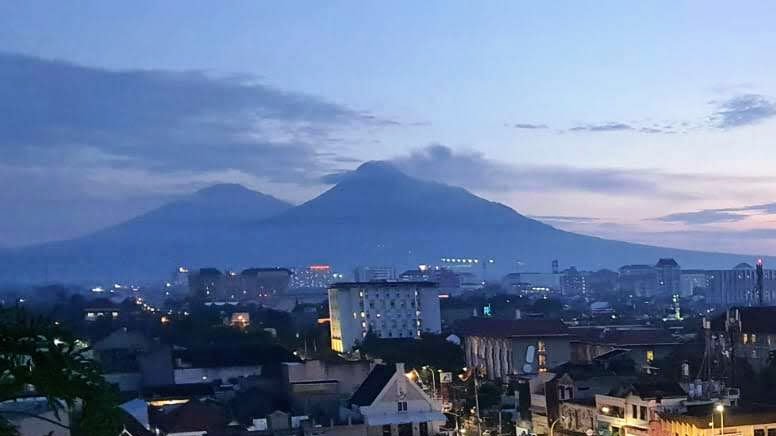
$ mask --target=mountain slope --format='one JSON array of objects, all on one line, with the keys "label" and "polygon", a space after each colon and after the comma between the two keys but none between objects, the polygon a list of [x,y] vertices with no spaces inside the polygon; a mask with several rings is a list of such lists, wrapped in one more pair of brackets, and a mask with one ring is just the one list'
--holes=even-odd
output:
[{"label": "mountain slope", "polygon": [[19,250],[0,257],[9,273],[0,272],[0,280],[72,280],[107,277],[114,279],[164,277],[178,265],[240,268],[252,266],[294,266],[326,261],[345,273],[357,264],[386,264],[401,267],[437,261],[440,257],[465,257],[496,258],[496,272],[510,272],[519,259],[530,270],[547,271],[552,259],[559,259],[562,265],[575,265],[582,268],[613,268],[630,263],[652,263],[661,257],[675,257],[683,267],[730,267],[752,257],[661,248],[609,240],[566,232],[521,215],[509,207],[480,198],[463,189],[411,178],[387,163],[369,162],[343,177],[340,183],[314,199],[294,208],[235,186],[214,188],[200,192],[187,201],[171,204],[138,218],[80,239]]}]

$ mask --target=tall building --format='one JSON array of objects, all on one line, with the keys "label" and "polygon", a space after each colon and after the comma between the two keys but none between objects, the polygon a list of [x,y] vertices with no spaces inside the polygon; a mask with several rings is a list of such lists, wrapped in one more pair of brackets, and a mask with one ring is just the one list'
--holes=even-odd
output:
[{"label": "tall building", "polygon": [[396,279],[396,272],[393,267],[385,266],[359,266],[354,271],[354,281],[360,282],[364,282],[384,280],[392,280]]},{"label": "tall building", "polygon": [[331,339],[331,347],[336,352],[348,352],[370,332],[381,338],[418,338],[423,332],[441,333],[441,321],[437,283],[430,282],[390,281],[392,282],[350,282],[336,283],[329,287],[329,300]]},{"label": "tall building", "polygon": [[658,274],[655,268],[649,265],[624,265],[619,270],[620,275],[618,285],[620,292],[639,297],[651,297],[656,294],[658,282]]},{"label": "tall building", "polygon": [[563,295],[571,296],[580,295],[588,295],[588,273],[579,271],[573,266],[563,271],[561,275],[561,291]]},{"label": "tall building", "polygon": [[657,274],[657,294],[672,295],[680,293],[680,281],[681,269],[677,262],[672,258],[661,258],[654,267]]}]

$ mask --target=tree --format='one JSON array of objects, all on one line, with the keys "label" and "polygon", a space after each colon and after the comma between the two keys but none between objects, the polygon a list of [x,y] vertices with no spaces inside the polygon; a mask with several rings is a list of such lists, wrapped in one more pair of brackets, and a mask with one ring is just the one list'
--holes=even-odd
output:
[{"label": "tree", "polygon": [[[87,346],[62,329],[41,319],[34,319],[19,309],[2,309],[0,313],[0,401],[12,399],[29,392],[30,385],[36,394],[46,398],[50,407],[56,415],[81,409],[71,429],[71,433],[95,436],[115,436],[120,430],[120,417],[117,398],[111,386],[106,383],[97,364],[86,356]],[[10,434],[10,425],[6,417],[0,416],[0,434]]]},{"label": "tree", "polygon": [[446,340],[443,336],[434,334],[423,334],[420,339],[390,339],[380,338],[369,332],[358,349],[372,357],[380,358],[389,363],[404,362],[407,368],[419,369],[425,366],[429,366],[437,370],[454,371],[460,370],[465,364],[464,354],[461,347]]}]

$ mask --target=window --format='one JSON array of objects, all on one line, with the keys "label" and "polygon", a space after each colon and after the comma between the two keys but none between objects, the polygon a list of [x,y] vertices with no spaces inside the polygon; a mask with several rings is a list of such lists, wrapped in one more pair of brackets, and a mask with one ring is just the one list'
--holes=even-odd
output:
[{"label": "window", "polygon": [[420,423],[419,424],[419,430],[420,436],[428,436],[429,432],[428,431],[428,426],[427,422],[422,422]]},{"label": "window", "polygon": [[407,423],[403,424],[399,424],[398,427],[398,435],[401,436],[413,436],[413,424],[411,423]]},{"label": "window", "polygon": [[649,349],[646,353],[646,360],[648,363],[652,363],[653,362],[655,358],[654,355],[654,351],[650,350]]},{"label": "window", "polygon": [[392,435],[392,431],[390,423],[382,426],[382,436],[390,436]]},{"label": "window", "polygon": [[768,428],[767,431],[767,436],[776,436],[776,428]]},{"label": "window", "polygon": [[632,405],[632,418],[637,419],[638,419],[637,411],[637,407],[636,405]]},{"label": "window", "polygon": [[755,429],[754,432],[754,436],[765,436],[765,430],[763,429]]},{"label": "window", "polygon": [[397,403],[397,411],[400,412],[407,412],[407,402],[405,401],[401,401]]},{"label": "window", "polygon": [[647,406],[640,406],[640,419],[643,420],[648,420]]}]

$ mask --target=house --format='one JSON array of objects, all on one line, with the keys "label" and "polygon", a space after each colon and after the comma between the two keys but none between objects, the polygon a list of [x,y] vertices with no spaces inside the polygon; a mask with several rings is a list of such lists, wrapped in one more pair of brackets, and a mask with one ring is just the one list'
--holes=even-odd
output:
[{"label": "house", "polygon": [[[681,414],[673,413],[660,413],[660,419],[651,422],[649,436],[711,436],[722,434],[721,427],[720,414],[714,412],[711,407]],[[724,434],[740,436],[772,436],[776,434],[776,411],[773,407],[743,408],[734,407],[724,409]]]},{"label": "house", "polygon": [[640,327],[626,327],[612,326],[610,327],[579,327],[569,329],[576,336],[572,344],[572,362],[590,362],[599,357],[616,350],[626,350],[628,355],[634,362],[637,369],[650,368],[654,361],[665,358],[683,342],[674,337],[670,331],[662,328]]},{"label": "house", "polygon": [[[634,381],[632,377],[621,377],[610,371],[601,363],[582,364],[567,362],[546,372],[537,374],[529,380],[531,418],[534,432],[538,434],[548,434],[551,422],[561,417],[569,418],[576,417],[574,421],[560,421],[561,428],[569,430],[574,426],[583,426],[582,432],[598,427],[592,426],[588,418],[591,410],[595,416],[595,398],[597,394],[605,394],[610,392],[625,383]],[[575,415],[563,413],[567,409]],[[593,418],[593,424],[598,422]]]},{"label": "house", "polygon": [[224,430],[228,423],[226,410],[224,406],[211,400],[192,400],[182,404],[173,404],[149,408],[149,415],[150,427],[156,434],[164,436],[199,436]]},{"label": "house", "polygon": [[392,365],[376,365],[350,400],[351,409],[363,418],[364,436],[427,436],[437,434],[440,426],[446,422],[446,418],[441,412],[441,406],[439,402],[428,397],[420,387],[406,376],[403,362]]},{"label": "house", "polygon": [[173,379],[175,384],[186,384],[219,381],[223,384],[228,383],[236,384],[237,380],[253,376],[265,376],[270,372],[279,373],[282,362],[298,362],[299,358],[293,355],[287,350],[279,346],[258,346],[254,347],[216,347],[177,349],[173,350]]},{"label": "house", "polygon": [[659,418],[659,413],[680,413],[686,411],[684,403],[687,398],[687,394],[677,382],[656,382],[654,383],[635,383],[606,395],[596,395],[595,399],[597,411],[598,432],[599,436],[649,436],[650,422]]},{"label": "house", "polygon": [[768,306],[764,307],[733,307],[709,321],[704,321],[704,327],[710,332],[706,336],[708,342],[707,346],[717,355],[735,355],[735,357],[745,359],[755,371],[759,371],[768,365],[770,355],[776,348],[776,306]]},{"label": "house", "polygon": [[7,419],[10,424],[15,427],[19,435],[38,435],[61,436],[70,436],[70,423],[69,414],[64,403],[60,404],[63,408],[58,414],[53,410],[45,397],[33,396],[31,397],[21,397],[0,402],[0,416]]},{"label": "house", "polygon": [[464,347],[467,367],[485,368],[487,379],[499,379],[504,380],[514,375],[536,374],[570,360],[572,335],[569,330],[562,321],[550,319],[508,319],[472,318],[458,323],[454,329],[455,333],[464,338]]}]

